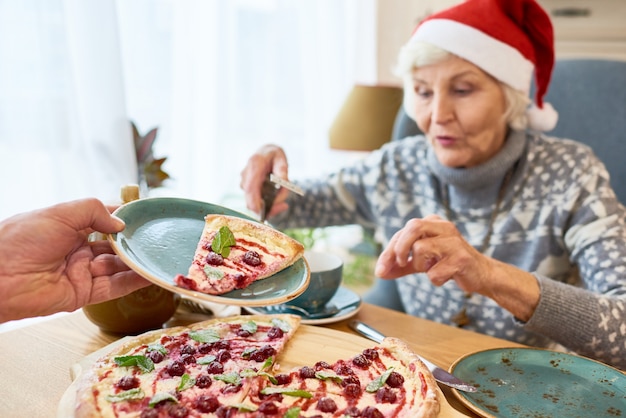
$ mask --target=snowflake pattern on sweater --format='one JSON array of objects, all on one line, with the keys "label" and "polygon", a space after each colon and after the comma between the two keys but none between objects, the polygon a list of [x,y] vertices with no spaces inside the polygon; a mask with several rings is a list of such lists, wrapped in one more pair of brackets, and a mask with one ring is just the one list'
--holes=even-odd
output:
[{"label": "snowflake pattern on sweater", "polygon": [[618,201],[610,185],[607,171],[589,147],[574,141],[513,131],[496,157],[480,166],[464,170],[440,166],[425,137],[419,136],[392,142],[367,156],[364,160],[321,179],[298,182],[306,191],[304,197],[290,197],[290,211],[271,220],[278,228],[359,224],[377,229],[377,234],[385,243],[410,219],[435,214],[445,218],[447,214],[441,202],[441,187],[449,187],[451,219],[468,242],[478,249],[488,228],[501,180],[510,167],[515,165],[515,173],[505,195],[485,254],[534,274],[541,286],[541,299],[533,317],[523,324],[490,299],[475,294],[467,301],[464,294],[452,281],[440,287],[433,286],[423,274],[414,274],[396,280],[405,310],[409,314],[449,324],[453,315],[467,302],[471,323],[465,328],[533,346],[552,348],[556,343],[582,355],[589,356],[621,368],[626,368],[626,210]]}]

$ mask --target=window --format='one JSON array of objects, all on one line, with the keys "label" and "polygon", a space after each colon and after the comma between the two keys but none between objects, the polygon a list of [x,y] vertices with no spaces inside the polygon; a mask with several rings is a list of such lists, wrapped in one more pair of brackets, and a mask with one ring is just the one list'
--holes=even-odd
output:
[{"label": "window", "polygon": [[239,174],[252,152],[267,141],[282,145],[289,154],[292,177],[315,175],[345,161],[345,154],[328,151],[326,134],[334,116],[354,82],[375,82],[375,0],[135,0],[92,2],[52,0],[0,0],[0,159],[3,175],[0,181],[0,194],[11,197],[11,204],[2,203],[0,217],[75,197],[95,196],[107,201],[116,201],[120,185],[135,180],[134,156],[128,121],[132,119],[143,133],[156,126],[159,130],[154,156],[167,158],[164,168],[172,177],[165,188],[152,191],[156,194],[182,196],[221,204],[239,193]]}]

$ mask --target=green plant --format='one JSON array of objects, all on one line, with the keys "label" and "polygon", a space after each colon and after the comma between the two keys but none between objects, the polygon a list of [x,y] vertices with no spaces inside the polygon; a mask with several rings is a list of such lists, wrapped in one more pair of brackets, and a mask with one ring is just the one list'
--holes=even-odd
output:
[{"label": "green plant", "polygon": [[365,254],[352,255],[352,259],[345,263],[344,266],[343,277],[344,283],[347,287],[355,289],[364,289],[368,288],[372,285],[374,278],[374,269],[377,257]]},{"label": "green plant", "polygon": [[[365,234],[364,239],[366,246],[366,251],[358,251],[354,252],[348,249],[342,257],[344,259],[343,278],[343,285],[358,293],[362,293],[371,287],[374,279],[374,269],[379,249],[372,236]],[[328,231],[324,228],[290,228],[283,231],[286,234],[302,243],[305,249],[312,249],[318,241],[328,238]]]},{"label": "green plant", "polygon": [[164,181],[170,178],[169,174],[162,170],[162,165],[168,157],[155,158],[153,152],[153,147],[157,137],[158,128],[153,128],[145,135],[140,134],[135,124],[131,121],[136,158],[138,169],[138,182],[141,184],[144,180],[148,189],[162,186]]},{"label": "green plant", "polygon": [[307,249],[312,249],[314,245],[317,240],[326,238],[327,234],[323,228],[289,228],[282,231],[287,235],[298,241]]}]

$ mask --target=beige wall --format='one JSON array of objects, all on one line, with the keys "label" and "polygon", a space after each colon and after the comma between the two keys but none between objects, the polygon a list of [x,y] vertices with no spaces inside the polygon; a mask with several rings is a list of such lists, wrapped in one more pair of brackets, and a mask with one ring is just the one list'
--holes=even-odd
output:
[{"label": "beige wall", "polygon": [[[626,59],[626,0],[539,0],[539,2],[551,16],[555,29],[557,57],[594,57]],[[399,80],[393,75],[392,71],[399,49],[409,37],[416,24],[424,17],[431,13],[461,2],[461,0],[377,0],[377,35],[378,55],[377,74],[379,84],[400,84]],[[569,16],[561,12],[567,10],[579,10],[585,12],[585,16]]]},{"label": "beige wall", "polygon": [[378,13],[377,20],[378,67],[377,68],[378,80],[379,84],[392,84],[399,85],[400,81],[391,73],[396,61],[396,57],[400,47],[407,41],[418,22],[424,17],[433,12],[457,3],[460,0],[377,0]]}]

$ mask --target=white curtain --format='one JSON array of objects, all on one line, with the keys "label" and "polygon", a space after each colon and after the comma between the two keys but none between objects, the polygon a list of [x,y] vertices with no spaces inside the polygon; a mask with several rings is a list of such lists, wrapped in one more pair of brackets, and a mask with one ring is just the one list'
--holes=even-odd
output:
[{"label": "white curtain", "polygon": [[89,194],[110,201],[116,201],[120,185],[135,180],[136,169],[128,122],[133,119],[141,133],[159,127],[154,157],[168,157],[163,167],[173,178],[151,194],[172,195],[225,204],[240,210],[239,175],[250,155],[259,146],[270,141],[282,145],[288,153],[294,178],[327,171],[357,155],[328,150],[327,131],[346,94],[355,82],[376,82],[375,0],[77,0],[0,0],[0,108],[1,218],[15,212]]},{"label": "white curtain", "polygon": [[126,114],[118,34],[114,3],[76,0],[0,0],[0,7],[0,208],[0,219],[14,213],[71,199],[92,196],[111,202],[118,201],[120,185],[136,180],[135,158]]}]

